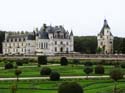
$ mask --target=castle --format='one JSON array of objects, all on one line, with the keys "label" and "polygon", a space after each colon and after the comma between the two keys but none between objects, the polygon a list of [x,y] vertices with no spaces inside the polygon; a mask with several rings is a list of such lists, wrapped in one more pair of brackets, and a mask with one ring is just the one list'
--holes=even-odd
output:
[{"label": "castle", "polygon": [[5,39],[3,43],[2,42],[3,48],[3,54],[6,55],[53,55],[57,53],[70,53],[74,51],[74,39],[72,30],[69,34],[69,32],[65,30],[63,26],[58,26],[52,27],[54,26],[48,26],[45,24],[44,24],[39,31],[37,27],[33,32],[18,33],[14,32],[6,32],[5,35]]},{"label": "castle", "polygon": [[113,42],[114,38],[110,30],[110,28],[108,24],[106,18],[104,21],[104,24],[100,32],[97,36],[98,46],[98,48],[100,48],[102,53],[107,54],[112,54],[113,52]]}]

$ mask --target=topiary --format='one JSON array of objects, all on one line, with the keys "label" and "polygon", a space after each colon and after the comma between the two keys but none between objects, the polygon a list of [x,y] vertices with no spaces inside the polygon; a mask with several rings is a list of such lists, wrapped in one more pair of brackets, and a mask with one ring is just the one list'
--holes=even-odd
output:
[{"label": "topiary", "polygon": [[63,83],[59,86],[58,93],[83,93],[83,89],[78,83],[74,82],[65,82]]},{"label": "topiary", "polygon": [[47,67],[43,67],[40,72],[40,75],[51,75],[49,74],[53,71],[51,69]]},{"label": "topiary", "polygon": [[68,61],[66,57],[61,57],[60,62],[60,63],[62,66],[67,65],[68,65]]},{"label": "topiary", "polygon": [[125,63],[122,63],[121,66],[121,68],[125,68]]},{"label": "topiary", "polygon": [[10,69],[14,68],[13,64],[9,62],[10,63],[6,63],[4,67],[6,68],[4,69]]},{"label": "topiary", "polygon": [[38,56],[38,65],[46,65],[47,63],[47,56]]},{"label": "topiary", "polygon": [[105,69],[104,71],[104,66],[102,65],[97,65],[95,68],[95,74],[104,74],[104,73]]},{"label": "topiary", "polygon": [[50,76],[50,80],[55,81],[60,80],[60,74],[58,72],[52,71],[54,72],[51,72]]},{"label": "topiary", "polygon": [[16,60],[16,65],[19,66],[23,66],[22,60]]},{"label": "topiary", "polygon": [[93,66],[93,63],[91,62],[86,62],[85,61],[84,66]]},{"label": "topiary", "polygon": [[73,64],[78,65],[76,64],[80,64],[80,61],[77,59],[73,59]]}]

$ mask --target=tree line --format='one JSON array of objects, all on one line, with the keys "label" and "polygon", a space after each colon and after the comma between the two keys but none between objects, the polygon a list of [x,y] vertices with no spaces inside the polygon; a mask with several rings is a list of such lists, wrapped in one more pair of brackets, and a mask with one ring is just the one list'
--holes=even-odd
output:
[{"label": "tree line", "polygon": [[[95,36],[74,36],[74,48],[75,52],[78,52],[86,54],[95,54],[97,49],[97,37]],[[125,38],[118,37],[114,37],[114,46],[113,44],[114,48],[114,53],[125,53]],[[5,35],[5,31],[0,31],[0,53],[2,53],[2,43],[4,40]]]},{"label": "tree line", "polygon": [[[74,50],[77,52],[88,54],[93,54],[97,53],[96,49],[97,51],[97,37],[95,36],[75,36],[74,39]],[[125,53],[125,38],[119,37],[114,37],[114,44],[113,42],[114,46],[113,44],[114,49],[113,47],[114,51],[113,49],[114,53],[119,53],[117,54],[124,53]]]}]

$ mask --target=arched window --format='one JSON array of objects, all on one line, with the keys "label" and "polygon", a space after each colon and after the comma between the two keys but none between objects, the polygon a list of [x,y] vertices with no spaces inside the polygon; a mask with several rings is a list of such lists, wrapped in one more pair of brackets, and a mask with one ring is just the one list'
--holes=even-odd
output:
[{"label": "arched window", "polygon": [[63,48],[61,46],[60,51],[61,52],[63,52]]}]

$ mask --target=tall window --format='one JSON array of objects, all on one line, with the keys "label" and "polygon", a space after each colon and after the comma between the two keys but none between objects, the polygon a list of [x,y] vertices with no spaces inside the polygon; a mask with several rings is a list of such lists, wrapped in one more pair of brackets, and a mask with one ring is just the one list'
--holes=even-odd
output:
[{"label": "tall window", "polygon": [[57,41],[55,41],[55,45],[57,45]]},{"label": "tall window", "polygon": [[57,47],[55,47],[55,52],[57,52]]}]

